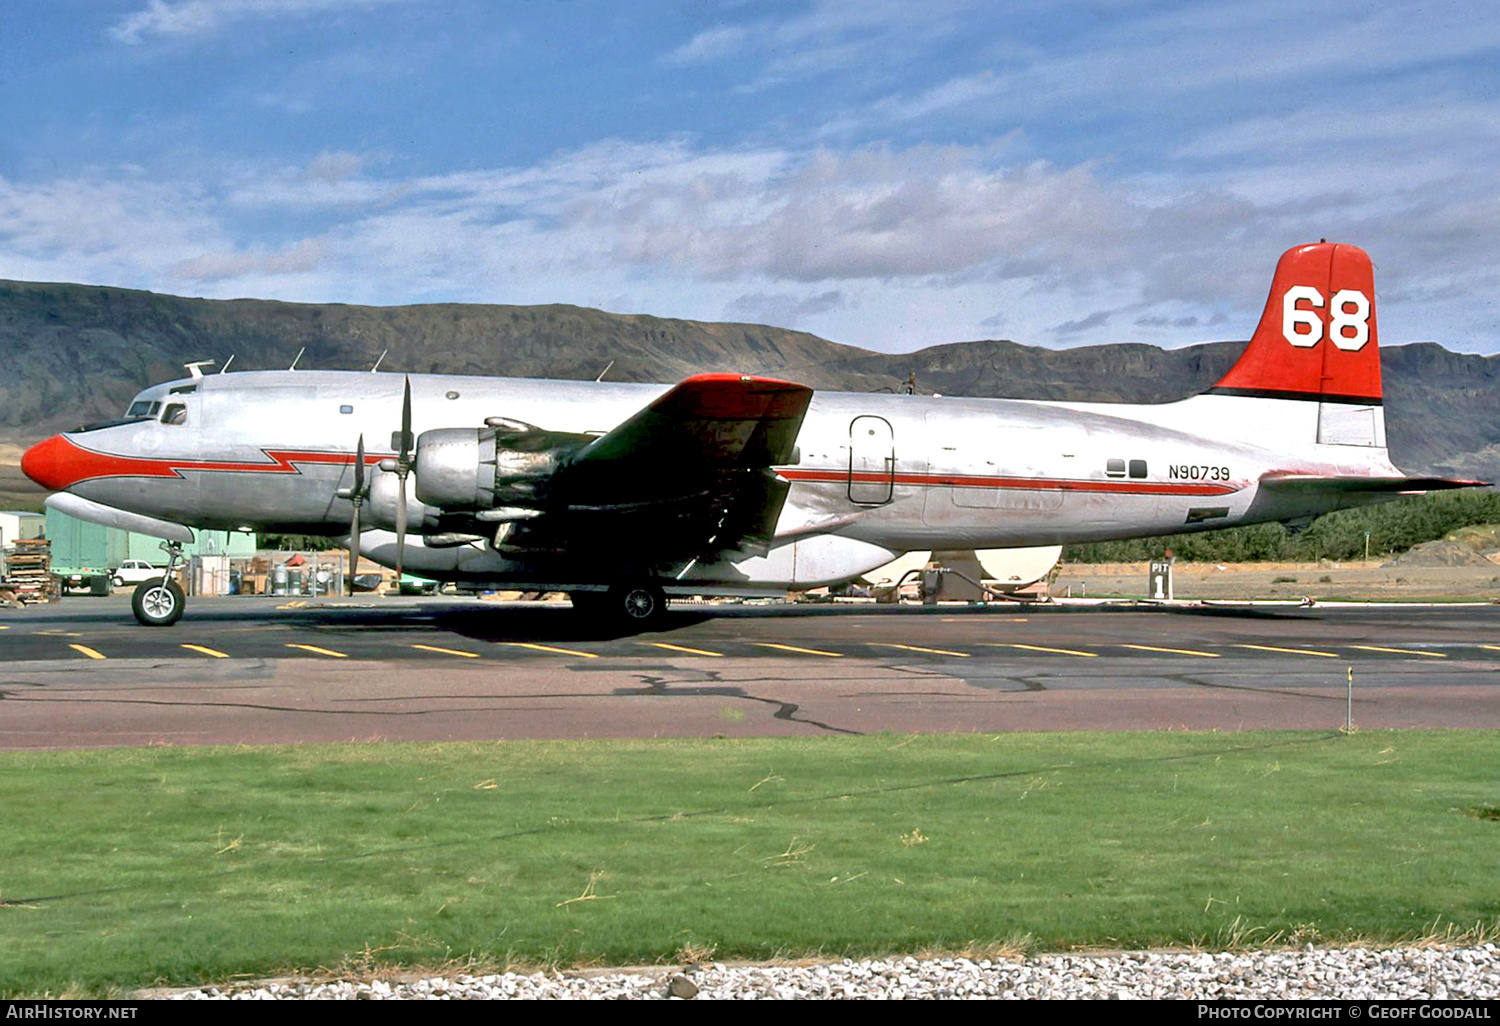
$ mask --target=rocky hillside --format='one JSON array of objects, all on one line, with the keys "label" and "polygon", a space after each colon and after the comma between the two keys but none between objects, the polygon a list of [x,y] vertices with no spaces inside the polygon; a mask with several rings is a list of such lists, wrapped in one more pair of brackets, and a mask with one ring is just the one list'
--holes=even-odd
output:
[{"label": "rocky hillside", "polygon": [[[0,506],[36,503],[14,467],[19,448],[58,430],[119,414],[135,391],[149,383],[180,376],[187,361],[234,358],[234,370],[286,367],[303,347],[302,368],[366,369],[387,349],[383,370],[593,379],[611,363],[610,381],[671,381],[702,370],[742,370],[787,376],[818,388],[852,390],[897,389],[914,371],[920,391],[958,395],[1147,402],[1181,398],[1212,384],[1231,364],[1243,344],[1222,342],[1169,351],[1139,344],[1055,351],[1003,341],[964,342],[894,356],[836,344],[810,334],[761,325],[710,323],[617,314],[563,305],[529,307],[451,304],[385,307],[191,299],[116,288],[0,281],[0,348],[7,372],[0,381]],[[1500,358],[1455,354],[1433,343],[1383,349],[1390,442],[1395,460],[1408,470],[1500,477]]]}]

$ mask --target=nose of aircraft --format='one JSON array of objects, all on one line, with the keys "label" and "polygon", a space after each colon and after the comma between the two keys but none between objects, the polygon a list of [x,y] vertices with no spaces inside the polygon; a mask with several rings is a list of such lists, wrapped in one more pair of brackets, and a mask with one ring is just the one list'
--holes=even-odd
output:
[{"label": "nose of aircraft", "polygon": [[78,450],[61,435],[56,435],[27,449],[21,458],[21,468],[24,474],[35,482],[51,491],[65,490],[76,478],[74,471]]}]

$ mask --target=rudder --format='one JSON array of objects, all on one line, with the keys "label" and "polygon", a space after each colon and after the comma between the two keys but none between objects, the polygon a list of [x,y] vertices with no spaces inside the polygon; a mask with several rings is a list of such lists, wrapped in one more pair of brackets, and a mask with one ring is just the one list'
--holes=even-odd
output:
[{"label": "rudder", "polygon": [[1372,263],[1365,251],[1353,245],[1322,242],[1288,249],[1278,263],[1262,318],[1243,355],[1208,394],[1314,401],[1320,403],[1317,442],[1325,444],[1384,446],[1382,396]]}]

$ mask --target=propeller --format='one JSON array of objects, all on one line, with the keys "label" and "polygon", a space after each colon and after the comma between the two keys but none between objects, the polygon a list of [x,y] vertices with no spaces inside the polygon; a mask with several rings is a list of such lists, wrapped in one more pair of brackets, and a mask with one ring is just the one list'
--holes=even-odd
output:
[{"label": "propeller", "polygon": [[407,525],[407,494],[406,483],[412,469],[411,393],[409,376],[405,376],[399,448],[395,466],[398,482],[396,506],[397,562],[396,568],[398,587],[404,569],[404,548]]},{"label": "propeller", "polygon": [[352,502],[353,510],[350,528],[349,549],[349,559],[346,592],[352,597],[355,589],[354,580],[357,570],[360,547],[361,524],[360,519],[361,508],[366,488],[365,471],[364,439],[362,432],[358,439],[353,475],[353,483],[348,496]]}]

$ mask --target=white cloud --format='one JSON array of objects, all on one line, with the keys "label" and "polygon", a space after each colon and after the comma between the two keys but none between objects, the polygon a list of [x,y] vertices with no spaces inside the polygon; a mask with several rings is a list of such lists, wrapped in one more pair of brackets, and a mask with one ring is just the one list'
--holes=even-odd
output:
[{"label": "white cloud", "polygon": [[807,297],[787,292],[768,293],[764,292],[748,293],[740,296],[724,307],[723,317],[732,321],[772,324],[787,327],[795,327],[812,317],[838,310],[846,304],[845,294],[839,290],[831,290]]},{"label": "white cloud", "polygon": [[208,185],[151,181],[138,171],[111,169],[36,184],[0,179],[0,275],[295,300],[394,303],[426,301],[569,302],[671,316],[746,319],[793,325],[854,344],[895,350],[989,335],[1000,325],[1017,341],[1075,344],[1104,341],[1184,342],[1249,334],[1280,250],[1323,235],[1364,244],[1381,264],[1381,323],[1387,341],[1435,337],[1470,348],[1494,349],[1492,304],[1473,302],[1500,284],[1500,198],[1403,189],[1351,198],[1342,192],[1262,199],[1208,187],[1178,192],[1111,181],[1093,166],[997,165],[992,148],[914,146],[855,150],[711,149],[675,137],[656,144],[611,140],[525,166],[399,178],[366,154],[329,150],[300,166],[235,168]]},{"label": "white cloud", "polygon": [[741,26],[726,26],[703,31],[671,52],[665,59],[666,63],[686,66],[706,63],[729,56],[741,49],[750,36],[750,30]]},{"label": "white cloud", "polygon": [[976,8],[975,0],[930,0],[920,5],[901,0],[815,0],[805,9],[784,17],[769,17],[747,23],[721,26],[698,33],[662,58],[667,64],[692,65],[733,56],[761,55],[765,64],[745,87],[758,90],[781,82],[840,72],[860,71],[877,76],[888,73],[892,65],[912,59],[937,42],[965,29],[965,12]]},{"label": "white cloud", "polygon": [[118,42],[135,45],[154,37],[189,38],[214,35],[233,22],[259,18],[301,17],[376,6],[398,0],[176,0],[148,0],[146,7],[123,17],[109,31]]},{"label": "white cloud", "polygon": [[139,284],[159,280],[163,270],[202,251],[205,245],[231,245],[213,200],[193,184],[152,182],[121,169],[101,169],[90,174],[28,185],[0,178],[0,275],[24,279]]},{"label": "white cloud", "polygon": [[287,247],[275,251],[257,250],[203,253],[168,269],[166,273],[171,277],[195,283],[214,282],[243,278],[249,275],[272,276],[296,275],[315,270],[325,262],[325,252],[321,241],[314,239],[303,239]]}]

